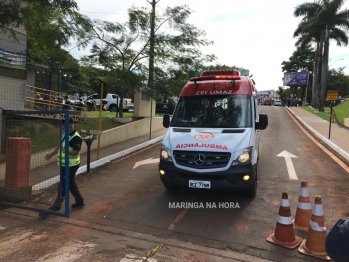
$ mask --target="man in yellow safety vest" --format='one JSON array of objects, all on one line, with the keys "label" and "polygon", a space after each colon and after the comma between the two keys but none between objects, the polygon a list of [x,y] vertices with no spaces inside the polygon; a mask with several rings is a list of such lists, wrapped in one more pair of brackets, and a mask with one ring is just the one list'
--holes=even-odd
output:
[{"label": "man in yellow safety vest", "polygon": [[[80,152],[82,141],[82,139],[80,135],[75,129],[74,123],[73,119],[69,119],[69,168],[69,189],[71,193],[74,197],[76,202],[71,206],[74,208],[83,207],[85,204],[80,192],[78,188],[75,180],[75,176],[80,164]],[[46,155],[45,158],[48,162],[54,155],[58,154],[58,164],[60,167],[61,176],[61,180],[58,186],[58,195],[54,203],[50,208],[50,210],[57,211],[61,209],[61,205],[64,199],[65,191],[65,165],[66,167],[65,158],[65,134],[63,134],[60,143],[51,153]]]}]

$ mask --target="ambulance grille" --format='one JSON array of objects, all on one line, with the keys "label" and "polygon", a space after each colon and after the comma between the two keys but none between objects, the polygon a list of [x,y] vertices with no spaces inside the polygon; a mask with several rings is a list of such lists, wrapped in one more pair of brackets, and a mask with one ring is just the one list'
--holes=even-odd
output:
[{"label": "ambulance grille", "polygon": [[191,129],[176,128],[174,128],[173,131],[175,132],[179,132],[190,133],[191,131]]},{"label": "ambulance grille", "polygon": [[177,164],[182,166],[189,167],[197,169],[205,169],[222,168],[227,166],[229,162],[231,155],[230,153],[222,152],[206,152],[190,151],[174,150],[173,152],[175,160]]},{"label": "ambulance grille", "polygon": [[245,131],[245,129],[237,129],[239,130],[234,129],[232,130],[222,130],[222,133],[244,133]]}]

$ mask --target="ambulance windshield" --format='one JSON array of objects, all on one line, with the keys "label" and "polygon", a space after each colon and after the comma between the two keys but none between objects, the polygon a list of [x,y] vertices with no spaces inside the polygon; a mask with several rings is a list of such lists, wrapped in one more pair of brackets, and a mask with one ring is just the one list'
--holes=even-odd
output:
[{"label": "ambulance windshield", "polygon": [[243,128],[252,127],[252,114],[251,97],[248,95],[230,95],[226,96],[184,96],[180,98],[173,116],[171,124],[172,127],[206,127]]}]

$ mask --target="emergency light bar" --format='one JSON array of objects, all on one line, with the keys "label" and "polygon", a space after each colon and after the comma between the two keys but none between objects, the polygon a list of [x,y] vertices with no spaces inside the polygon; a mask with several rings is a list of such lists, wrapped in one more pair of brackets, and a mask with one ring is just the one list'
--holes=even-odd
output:
[{"label": "emergency light bar", "polygon": [[190,81],[193,82],[208,80],[241,80],[241,77],[236,75],[209,75],[207,76],[203,76],[190,78]]},{"label": "emergency light bar", "polygon": [[210,80],[241,80],[240,73],[238,70],[234,69],[225,69],[223,70],[212,70],[204,71],[202,72],[200,77],[194,77],[189,80],[193,82],[199,81]]}]

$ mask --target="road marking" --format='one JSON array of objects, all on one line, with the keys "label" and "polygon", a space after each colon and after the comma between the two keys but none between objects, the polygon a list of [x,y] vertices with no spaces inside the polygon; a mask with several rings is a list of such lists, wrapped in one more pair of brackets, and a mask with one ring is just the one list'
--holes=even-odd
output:
[{"label": "road marking", "polygon": [[91,249],[97,246],[96,244],[85,242],[74,240],[76,241],[71,241],[67,243],[66,244],[66,245],[60,248],[54,252],[46,255],[43,257],[37,260],[37,262],[58,262],[56,261],[63,262],[74,261],[80,258],[85,255]]},{"label": "road marking", "polygon": [[292,154],[285,150],[276,156],[280,157],[284,157],[286,162],[286,166],[288,171],[289,177],[292,180],[298,180],[298,178],[292,162],[292,158],[298,158],[298,157]]},{"label": "road marking", "polygon": [[147,164],[158,163],[159,163],[159,158],[150,158],[148,159],[136,162],[133,168],[134,169],[139,166]]},{"label": "road marking", "polygon": [[22,234],[17,237],[12,238],[7,241],[6,241],[2,243],[0,243],[0,249],[7,246],[11,246],[19,242],[28,238],[33,235],[33,232],[29,232],[31,231],[27,232],[26,232]]},{"label": "road marking", "polygon": [[[175,229],[175,225],[182,219],[187,212],[188,210],[188,208],[187,208],[182,211],[180,213],[168,228],[168,230],[173,230]],[[194,202],[194,198],[193,198],[188,201],[190,202]]]},{"label": "road marking", "polygon": [[157,262],[158,260],[156,259],[144,257],[142,257],[135,255],[131,254],[129,254],[124,257],[126,258],[122,258],[119,262],[135,262],[139,261],[139,262],[143,261],[152,262]]}]

